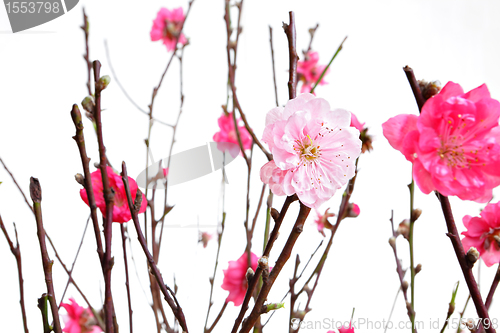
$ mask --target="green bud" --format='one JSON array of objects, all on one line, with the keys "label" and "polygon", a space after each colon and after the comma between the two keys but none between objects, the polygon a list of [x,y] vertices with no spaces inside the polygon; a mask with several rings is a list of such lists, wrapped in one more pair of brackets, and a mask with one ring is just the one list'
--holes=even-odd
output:
[{"label": "green bud", "polygon": [[111,80],[110,76],[106,75],[104,76],[102,76],[98,81],[96,85],[96,88],[101,91],[105,89],[109,84]]},{"label": "green bud", "polygon": [[281,309],[279,308],[284,308],[284,303],[271,303],[266,305],[267,306],[267,310],[268,312],[274,310]]},{"label": "green bud", "polygon": [[84,98],[81,103],[83,108],[88,112],[92,114],[95,106],[94,98],[92,96],[88,96]]}]

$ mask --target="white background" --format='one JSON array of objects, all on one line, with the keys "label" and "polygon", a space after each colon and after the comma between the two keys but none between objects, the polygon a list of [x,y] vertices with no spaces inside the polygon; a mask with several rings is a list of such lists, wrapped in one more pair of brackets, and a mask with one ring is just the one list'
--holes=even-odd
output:
[{"label": "white background", "polygon": [[[256,134],[261,136],[266,112],[274,106],[268,25],[273,27],[280,104],[287,102],[288,53],[286,38],[280,27],[291,9],[296,13],[299,51],[308,47],[308,29],[320,23],[312,48],[320,52],[320,62],[326,64],[343,38],[349,36],[326,80],[331,84],[317,88],[318,96],[327,99],[334,108],[340,107],[354,112],[374,136],[374,151],[361,157],[356,188],[352,200],[362,208],[359,218],[345,220],[340,226],[306,320],[349,320],[354,306],[356,317],[376,321],[387,319],[399,284],[392,251],[387,242],[391,234],[389,218],[393,208],[396,224],[408,216],[411,166],[400,153],[392,149],[382,135],[381,123],[400,113],[418,113],[417,107],[401,67],[411,65],[419,79],[459,82],[467,91],[486,82],[494,98],[500,98],[500,42],[499,3],[492,1],[245,1],[238,61],[237,83],[239,100]],[[11,34],[5,11],[0,8],[0,155],[28,194],[30,175],[39,178],[43,189],[44,224],[67,266],[72,263],[89,211],[79,196],[80,185],[74,181],[74,174],[82,171],[70,114],[71,106],[86,97],[86,68],[82,55],[84,50],[81,9],[84,4],[90,19],[91,58],[102,61],[102,74],[111,74],[104,50],[104,39],[108,40],[112,62],[119,79],[135,101],[145,109],[169,57],[164,46],[148,39],[152,21],[162,6],[187,8],[186,0],[140,2],[87,0],[56,20],[22,33]],[[213,240],[205,250],[198,242],[198,228],[214,233],[219,218],[220,171],[170,189],[169,204],[176,206],[167,218],[166,232],[159,265],[167,284],[172,285],[174,274],[179,288],[178,296],[192,333],[203,330],[216,247]],[[225,49],[226,34],[223,18],[223,1],[195,1],[184,31],[192,44],[185,49],[184,108],[173,153],[211,142],[226,97],[227,63]],[[415,206],[424,210],[415,227],[415,257],[424,267],[416,279],[416,316],[426,324],[420,332],[432,331],[428,321],[444,320],[455,281],[461,281],[457,299],[457,311],[461,311],[468,293],[435,196],[422,194],[417,188]],[[0,213],[12,236],[12,221],[17,223],[23,258],[27,313],[31,332],[42,332],[36,300],[45,290],[34,218],[6,172],[0,167]],[[104,137],[110,159],[115,166],[126,160],[131,177],[137,175],[146,165],[144,140],[147,136],[148,118],[132,107],[113,80],[103,96]],[[219,289],[227,262],[239,258],[246,246],[243,227],[245,200],[246,167],[241,157],[227,167],[229,183],[226,189],[227,224],[215,285],[215,302],[210,323],[221,307],[228,292]],[[3,235],[0,239],[1,332],[22,332],[16,265]],[[150,298],[146,264],[133,230],[130,230],[139,279],[130,263],[135,332],[155,332],[153,315],[148,304]],[[94,306],[98,307],[104,287],[90,227],[73,275]],[[179,66],[175,60],[157,97],[154,117],[173,123],[179,108]],[[119,227],[115,224],[113,291],[121,332],[128,332],[128,318]],[[313,225],[313,212],[296,246],[304,263],[322,238]],[[158,124],[153,127],[152,150],[155,159],[168,157],[171,129]],[[482,205],[450,198],[459,230],[463,231],[462,216],[478,214]],[[266,159],[256,148],[251,193],[251,218],[262,186],[257,172]],[[269,295],[269,301],[278,302],[287,290],[294,254]],[[288,212],[270,261],[275,262],[298,211],[296,203]],[[287,332],[289,316],[288,302],[273,318],[267,331]],[[89,121],[84,119],[87,151],[93,162],[98,160],[95,137]],[[228,332],[239,309],[230,304],[216,332]],[[54,266],[55,293],[59,300],[67,277],[58,262]],[[480,283],[485,298],[496,268],[482,265]],[[260,214],[252,251],[261,256],[264,217]],[[394,321],[408,321],[401,294],[395,306]],[[404,267],[409,265],[407,241],[397,240]],[[322,209],[338,210],[340,191]],[[499,318],[500,308],[496,301],[490,311],[492,318]],[[73,286],[66,294],[85,304]],[[477,317],[471,302],[465,316]],[[284,198],[277,198],[273,206],[280,210]],[[362,327],[357,332],[381,331]],[[310,332],[327,332],[325,327]]]}]

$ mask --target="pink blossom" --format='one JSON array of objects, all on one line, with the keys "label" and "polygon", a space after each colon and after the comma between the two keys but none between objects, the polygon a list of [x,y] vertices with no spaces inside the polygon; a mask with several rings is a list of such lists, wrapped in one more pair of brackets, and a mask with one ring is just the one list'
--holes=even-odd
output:
[{"label": "pink blossom", "polygon": [[[233,302],[235,306],[241,305],[244,299],[246,291],[248,286],[246,276],[248,265],[248,257],[246,252],[236,261],[229,261],[227,270],[223,270],[224,276],[223,282],[221,288],[230,292],[225,302]],[[253,253],[251,253],[251,267],[254,271],[257,269],[258,261],[258,257]]]},{"label": "pink blossom", "polygon": [[162,168],[163,176],[164,177],[166,178],[168,174],[169,170],[168,168]]},{"label": "pink blossom", "polygon": [[[131,217],[124,186],[121,176],[116,174],[111,167],[107,166],[107,171],[110,187],[114,190],[113,221],[121,223],[130,221]],[[105,217],[106,211],[106,204],[104,199],[101,173],[100,168],[91,174],[92,185],[96,204]],[[138,187],[134,179],[128,176],[128,181],[133,201],[135,200]],[[142,201],[140,209],[138,213],[143,213],[146,209],[147,205],[147,201],[143,193],[142,196]],[[87,194],[85,189],[80,189],[80,195],[84,202],[89,205]]]},{"label": "pink blossom", "polygon": [[76,303],[76,302],[73,298],[69,298],[71,304],[66,303],[62,303],[61,306],[64,307],[67,312],[66,318],[64,318],[64,322],[65,326],[62,330],[63,332],[74,333],[99,333],[103,332],[101,328],[97,325],[94,317],[92,313],[89,308],[84,308]]},{"label": "pink blossom", "polygon": [[343,327],[339,328],[339,333],[355,333],[354,330],[354,329],[351,325],[350,323],[349,327],[341,326]]},{"label": "pink blossom", "polygon": [[480,214],[480,217],[472,217],[467,215],[462,219],[467,231],[461,233],[465,236],[462,240],[462,243],[466,252],[468,251],[470,247],[474,247],[478,250],[486,265],[489,267],[500,262],[500,202],[493,204],[488,204]]},{"label": "pink blossom", "polygon": [[204,248],[206,248],[208,243],[213,237],[213,235],[208,233],[209,232],[200,232],[199,242],[201,242],[202,243]]},{"label": "pink blossom", "polygon": [[388,140],[392,147],[400,151],[413,165],[413,176],[421,191],[427,194],[435,190],[446,196],[455,195],[464,200],[472,200],[478,202],[488,202],[492,196],[492,189],[500,184],[500,169],[498,165],[500,158],[500,128],[498,124],[500,113],[500,103],[492,98],[485,84],[465,94],[459,84],[449,82],[440,92],[425,103],[420,116],[403,114],[392,118],[383,124],[384,135]]},{"label": "pink blossom", "polygon": [[150,34],[151,40],[154,41],[162,40],[168,51],[174,50],[176,46],[176,41],[178,37],[178,43],[184,45],[188,42],[183,33],[179,36],[185,17],[182,7],[171,10],[162,7],[157,14],[157,17],[153,21],[153,25]]},{"label": "pink blossom", "polygon": [[354,127],[360,131],[361,132],[363,131],[365,123],[360,123],[360,122],[357,118],[355,114],[351,112],[351,122],[350,126],[353,127]]},{"label": "pink blossom", "polygon": [[357,204],[353,203],[349,203],[347,210],[347,217],[355,217],[359,216],[360,212],[360,208]]},{"label": "pink blossom", "polygon": [[305,93],[288,102],[285,107],[277,107],[268,112],[266,119],[266,125],[262,140],[267,143],[275,160],[264,165],[261,170],[261,180],[269,185],[275,195],[290,195],[297,194],[302,203],[311,208],[317,208],[332,197],[336,191],[346,184],[355,175],[355,162],[361,151],[361,143],[358,130],[350,126],[350,112],[339,109],[331,111],[328,102],[311,94]]},{"label": "pink blossom", "polygon": [[[218,123],[220,131],[214,134],[213,139],[216,142],[228,142],[232,143],[239,144],[237,134],[235,130],[234,122],[233,117],[233,112],[227,113],[229,114],[223,113],[220,118],[219,116]],[[250,149],[252,144],[252,138],[246,129],[244,125],[239,124],[240,118],[238,121],[238,128],[240,135],[241,141],[244,149]]]},{"label": "pink blossom", "polygon": [[328,221],[328,218],[336,215],[333,213],[328,212],[330,208],[326,209],[325,214],[321,214],[317,209],[316,211],[317,217],[314,222],[317,226],[318,232],[325,236],[324,228],[330,229],[332,228],[332,224]]},{"label": "pink blossom", "polygon": [[[319,57],[318,52],[313,52],[309,51],[305,56],[305,61],[298,61],[297,66],[297,72],[302,83],[301,93],[310,92],[312,88],[317,81],[321,75],[326,66],[327,65],[318,65]],[[318,85],[324,85],[328,83],[323,78],[329,73],[329,68]]]}]

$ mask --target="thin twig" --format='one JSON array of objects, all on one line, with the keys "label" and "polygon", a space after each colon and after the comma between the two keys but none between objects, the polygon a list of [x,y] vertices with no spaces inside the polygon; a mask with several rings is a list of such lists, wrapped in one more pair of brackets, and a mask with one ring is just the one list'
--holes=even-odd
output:
[{"label": "thin twig", "polygon": [[324,76],[336,57],[342,49],[344,43],[347,38],[347,35],[341,43],[328,64],[323,70],[321,74],[315,83],[313,87],[310,92],[310,93],[314,93],[314,91],[317,86],[321,81]]},{"label": "thin twig", "polygon": [[277,85],[276,80],[275,62],[274,57],[273,38],[273,30],[271,26],[269,26],[270,41],[271,55],[272,64],[273,74],[273,79],[275,96],[276,104],[277,108],[279,106],[278,97]]},{"label": "thin twig", "polygon": [[9,245],[10,249],[12,253],[15,257],[17,265],[20,295],[20,303],[23,322],[24,332],[29,333],[26,314],[24,296],[24,283],[22,271],[22,261],[20,247],[18,237],[17,229],[14,222],[15,237],[16,239],[16,245],[14,245],[10,238],[0,215],[0,227],[4,234]]},{"label": "thin twig", "polygon": [[219,313],[213,323],[210,327],[209,329],[205,328],[205,333],[209,333],[212,332],[215,327],[218,323],[222,316],[228,304],[228,302],[225,302]]},{"label": "thin twig", "polygon": [[1,162],[4,168],[10,176],[12,180],[20,192],[24,199],[24,200],[32,212],[33,214],[34,212],[33,206],[29,203],[29,202],[24,192],[19,185],[16,180],[14,176],[11,172],[7,167],[1,158],[0,159],[0,164]]},{"label": "thin twig", "polygon": [[133,313],[131,300],[131,296],[129,282],[129,278],[128,261],[126,249],[126,241],[127,239],[124,223],[120,224],[122,240],[123,254],[124,258],[125,276],[126,279],[125,282],[127,293],[127,297],[129,312],[129,319],[130,333],[133,333]]},{"label": "thin twig", "polygon": [[498,285],[500,281],[500,263],[497,270],[497,271],[492,284],[489,291],[486,301],[485,305],[488,310],[490,308],[493,298],[494,294]]},{"label": "thin twig", "polygon": [[92,64],[90,60],[89,51],[89,24],[88,17],[86,14],[85,9],[86,8],[82,7],[84,24],[80,27],[84,32],[85,36],[85,52],[84,56],[83,56],[86,62],[87,68],[87,82],[86,84],[89,96],[92,96],[91,82],[91,78]]},{"label": "thin twig", "polygon": [[297,65],[298,57],[296,49],[296,36],[295,19],[294,12],[290,10],[289,15],[289,24],[283,23],[283,29],[287,36],[289,52],[289,78],[288,85],[289,95],[289,99],[293,99],[296,97],[297,77]]},{"label": "thin twig", "polygon": [[53,285],[52,270],[53,261],[49,257],[46,246],[45,239],[45,232],[43,222],[41,207],[42,193],[40,184],[37,178],[30,177],[30,194],[33,204],[37,227],[37,234],[39,242],[46,285],[52,315],[54,323],[53,327],[55,333],[62,333],[59,318],[59,314]]},{"label": "thin twig", "polygon": [[[130,191],[126,166],[124,162],[122,164],[122,179],[127,197],[127,201],[130,209],[132,218],[135,226],[139,241],[147,258],[149,266],[153,275],[154,275],[163,294],[165,299],[169,305],[184,331],[188,332],[183,311],[173,294],[171,296],[168,291],[167,287],[157,266],[145,242],[144,236],[140,227],[136,209],[135,208]],[[139,189],[135,200],[142,200],[142,194]]]}]

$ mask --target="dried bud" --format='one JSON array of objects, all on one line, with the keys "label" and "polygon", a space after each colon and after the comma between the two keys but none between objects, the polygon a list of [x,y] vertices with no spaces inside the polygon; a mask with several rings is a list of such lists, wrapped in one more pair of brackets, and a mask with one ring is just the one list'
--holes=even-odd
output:
[{"label": "dried bud", "polygon": [[475,247],[470,247],[466,255],[468,260],[470,264],[474,265],[475,262],[479,259],[480,255],[480,254],[478,251]]},{"label": "dried bud", "polygon": [[30,180],[30,195],[32,200],[36,203],[40,203],[42,199],[42,195],[41,188],[40,184],[37,178],[31,177]]},{"label": "dried bud", "polygon": [[274,221],[276,221],[279,217],[279,213],[275,208],[271,208],[271,215]]},{"label": "dried bud", "polygon": [[84,178],[82,174],[78,173],[75,175],[75,179],[80,185],[85,186],[84,182]]},{"label": "dried bud", "polygon": [[391,237],[390,239],[389,237],[389,242],[390,246],[394,248],[396,244],[396,239],[395,237]]},{"label": "dried bud", "polygon": [[403,235],[404,238],[408,239],[409,237],[409,223],[408,219],[404,219],[399,225],[397,231],[398,234]]},{"label": "dried bud", "polygon": [[413,209],[411,216],[413,222],[414,222],[419,218],[422,213],[422,210],[417,208],[418,209]]},{"label": "dried bud", "polygon": [[255,273],[254,273],[253,269],[249,267],[247,270],[246,275],[246,279],[249,283],[251,281],[254,276]]},{"label": "dried bud", "polygon": [[407,281],[403,281],[402,286],[402,290],[405,291],[408,289],[409,285],[409,283]]},{"label": "dried bud", "polygon": [[267,269],[269,268],[268,261],[268,257],[266,256],[262,256],[258,261],[258,265],[263,269]]},{"label": "dried bud", "polygon": [[422,265],[420,264],[418,264],[415,268],[415,274],[418,274],[422,269]]},{"label": "dried bud", "polygon": [[369,151],[373,150],[372,141],[372,137],[366,132],[368,132],[368,128],[364,128],[360,133],[360,139],[362,142],[362,153],[365,153],[366,151],[371,152]]},{"label": "dried bud", "polygon": [[96,89],[100,91],[106,89],[109,84],[111,80],[110,76],[106,75],[100,78],[96,84]]},{"label": "dried bud", "polygon": [[428,82],[424,80],[420,80],[418,81],[420,90],[425,100],[427,100],[438,93],[441,89],[441,84],[438,80],[430,82]]},{"label": "dried bud", "polygon": [[134,209],[135,211],[139,211],[142,205],[142,199],[143,201],[142,194],[142,193],[140,189],[138,188],[136,193],[136,197],[134,203]]},{"label": "dried bud", "polygon": [[93,97],[92,96],[88,96],[84,98],[81,103],[83,108],[88,112],[92,114],[94,110],[95,106],[95,102]]}]

